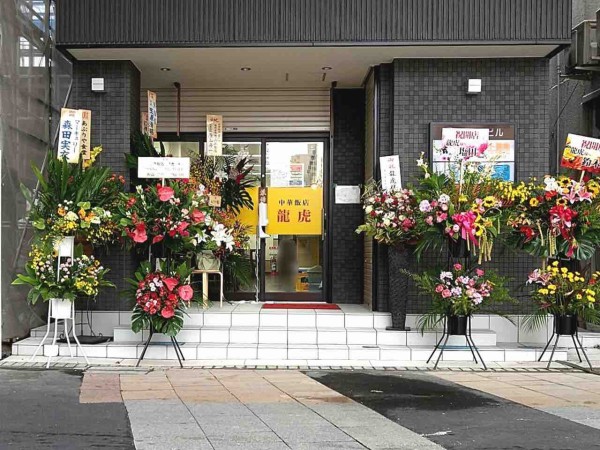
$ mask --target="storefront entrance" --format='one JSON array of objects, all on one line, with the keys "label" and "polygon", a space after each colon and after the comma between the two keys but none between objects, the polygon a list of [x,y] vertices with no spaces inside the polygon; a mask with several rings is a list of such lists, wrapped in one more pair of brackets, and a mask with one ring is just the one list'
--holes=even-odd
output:
[{"label": "storefront entrance", "polygon": [[[327,220],[327,194],[328,137],[323,135],[258,137],[225,134],[222,155],[248,159],[253,167],[251,174],[256,181],[250,190],[255,208],[243,210],[239,217],[247,227],[250,238],[245,257],[251,266],[253,274],[251,280],[229,280],[226,298],[234,300],[285,301],[307,301],[316,302],[327,301]],[[204,147],[204,135],[183,135],[179,137],[162,133],[159,138],[168,154],[177,157],[196,157]],[[259,201],[267,204],[259,209]]]}]

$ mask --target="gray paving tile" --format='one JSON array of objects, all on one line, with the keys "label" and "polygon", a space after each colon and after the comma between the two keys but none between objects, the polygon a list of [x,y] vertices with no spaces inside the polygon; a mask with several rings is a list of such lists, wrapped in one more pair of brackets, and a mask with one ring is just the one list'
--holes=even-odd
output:
[{"label": "gray paving tile", "polygon": [[312,413],[311,409],[300,403],[296,402],[286,402],[282,403],[249,403],[245,405],[259,416],[266,415],[279,415],[284,414],[289,415],[293,414],[295,415],[308,414]]},{"label": "gray paving tile", "polygon": [[362,444],[366,447],[373,450],[391,449],[404,450],[440,450],[443,448],[418,434],[389,421],[390,425],[373,427],[369,424],[353,427],[342,427],[343,431]]},{"label": "gray paving tile", "polygon": [[366,447],[361,444],[357,442],[351,442],[348,441],[344,442],[330,442],[308,443],[303,443],[289,444],[292,450],[345,450],[366,449]]},{"label": "gray paving tile", "polygon": [[272,425],[273,431],[283,439],[287,443],[333,442],[337,442],[352,441],[353,439],[341,430],[330,424],[325,421],[322,424],[309,426],[300,423],[293,425]]},{"label": "gray paving tile", "polygon": [[203,440],[196,438],[190,438],[171,435],[168,439],[164,439],[158,440],[154,439],[150,440],[135,440],[135,444],[136,450],[213,450],[214,448],[207,440]]},{"label": "gray paving tile", "polygon": [[242,416],[254,416],[253,412],[249,410],[246,406],[240,403],[200,403],[196,404],[188,403],[187,405],[192,413],[199,421],[203,417],[207,417],[219,415],[224,415],[233,417]]},{"label": "gray paving tile", "polygon": [[214,450],[289,450],[289,446],[282,442],[266,443],[252,443],[240,442],[236,443],[227,441],[212,441],[211,443],[213,446]]}]

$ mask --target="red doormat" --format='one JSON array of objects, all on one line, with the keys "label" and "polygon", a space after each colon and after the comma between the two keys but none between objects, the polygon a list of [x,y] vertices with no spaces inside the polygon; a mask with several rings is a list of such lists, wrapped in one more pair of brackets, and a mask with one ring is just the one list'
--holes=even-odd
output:
[{"label": "red doormat", "polygon": [[305,303],[299,302],[297,303],[267,303],[262,306],[263,309],[310,309],[333,310],[340,310],[339,306],[335,304],[323,303]]}]

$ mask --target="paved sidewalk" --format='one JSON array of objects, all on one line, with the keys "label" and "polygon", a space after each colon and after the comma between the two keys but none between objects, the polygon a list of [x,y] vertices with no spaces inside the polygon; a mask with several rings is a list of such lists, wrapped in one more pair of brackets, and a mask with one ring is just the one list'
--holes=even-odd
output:
[{"label": "paved sidewalk", "polygon": [[345,449],[440,449],[441,447],[369,409],[328,388],[297,371],[171,369],[143,374],[120,374],[86,373],[81,391],[81,402],[102,401],[101,388],[113,393],[120,383],[122,397],[128,411],[136,448],[140,450],[153,449],[277,450],[281,449],[314,450]]}]

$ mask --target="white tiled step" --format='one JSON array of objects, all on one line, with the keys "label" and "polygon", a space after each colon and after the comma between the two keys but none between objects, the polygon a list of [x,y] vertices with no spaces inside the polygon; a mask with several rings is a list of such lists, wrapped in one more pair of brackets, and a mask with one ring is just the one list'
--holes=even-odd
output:
[{"label": "white tiled step", "polygon": [[[188,343],[180,343],[185,358],[191,360],[324,360],[415,361],[426,361],[434,347],[428,346],[350,345],[302,345],[254,344],[234,344],[212,343],[208,344]],[[484,361],[494,362],[511,361],[536,361],[543,348],[479,346],[479,350]],[[83,345],[87,357],[133,359],[139,357],[143,349],[143,344],[136,342],[125,342],[119,343],[112,342],[96,345]],[[168,342],[153,341],[146,353],[145,359],[177,359],[172,345]],[[469,349],[462,345],[447,349],[442,356],[442,361],[471,361],[473,357]],[[13,344],[13,354],[20,356],[32,355],[42,338],[29,338]],[[567,349],[561,348],[555,352],[555,360],[567,360]],[[59,356],[69,356],[68,344],[59,344]],[[73,348],[76,356],[81,356],[79,349]],[[550,352],[547,352],[544,359],[548,358]],[[49,346],[45,346],[45,350],[49,350]]]}]

